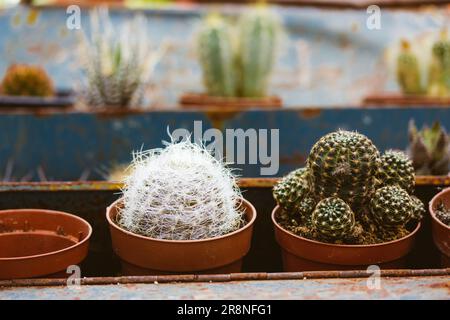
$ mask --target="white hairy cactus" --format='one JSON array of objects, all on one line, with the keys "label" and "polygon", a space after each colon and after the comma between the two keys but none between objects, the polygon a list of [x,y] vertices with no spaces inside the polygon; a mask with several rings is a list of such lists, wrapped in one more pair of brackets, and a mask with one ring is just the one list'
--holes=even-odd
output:
[{"label": "white hairy cactus", "polygon": [[125,180],[125,185],[123,191],[123,207],[120,211],[117,222],[123,228],[131,232],[157,239],[176,240],[192,240],[212,238],[226,234],[238,229],[243,224],[243,214],[240,205],[241,194],[232,171],[210,154],[205,148],[186,140],[178,143],[171,142],[164,148],[138,152],[134,154],[130,174]]}]

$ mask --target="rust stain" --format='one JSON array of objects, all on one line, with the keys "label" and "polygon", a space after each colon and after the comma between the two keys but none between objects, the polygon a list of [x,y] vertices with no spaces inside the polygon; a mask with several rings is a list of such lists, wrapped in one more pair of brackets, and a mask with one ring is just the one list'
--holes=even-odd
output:
[{"label": "rust stain", "polygon": [[304,165],[306,162],[307,157],[303,154],[299,152],[295,152],[294,154],[290,156],[286,156],[280,157],[280,163],[285,164],[292,164],[300,166],[304,166]]},{"label": "rust stain", "polygon": [[299,113],[300,117],[306,119],[310,119],[314,118],[319,117],[322,111],[320,109],[316,108],[308,108],[306,109],[302,109]]}]

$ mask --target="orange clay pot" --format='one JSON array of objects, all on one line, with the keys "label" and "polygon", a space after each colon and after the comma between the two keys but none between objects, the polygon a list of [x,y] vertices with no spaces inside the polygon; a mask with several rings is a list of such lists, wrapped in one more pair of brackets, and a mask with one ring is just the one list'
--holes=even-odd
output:
[{"label": "orange clay pot", "polygon": [[86,221],[74,215],[57,211],[34,209],[0,210],[0,279],[10,279],[40,277],[52,277],[54,273],[64,276],[67,266],[80,264],[88,254],[89,240],[92,233],[92,228]]},{"label": "orange clay pot", "polygon": [[401,268],[405,266],[404,258],[411,250],[414,244],[417,232],[421,226],[419,222],[417,226],[410,234],[403,238],[397,240],[379,244],[367,245],[344,245],[325,243],[304,238],[296,235],[282,228],[276,220],[280,207],[276,206],[272,213],[272,220],[275,227],[275,236],[278,243],[282,249],[282,254],[284,271],[291,272],[301,271],[365,269],[370,265],[377,265],[381,268]]},{"label": "orange clay pot", "polygon": [[201,240],[163,240],[146,237],[132,233],[121,228],[115,223],[118,208],[122,203],[121,198],[107,208],[106,217],[110,227],[113,249],[120,258],[122,263],[122,272],[126,275],[152,275],[190,273],[236,273],[241,271],[242,260],[249,250],[251,242],[254,222],[256,218],[256,211],[252,204],[243,198],[242,203],[245,209],[245,217],[247,224],[240,229],[228,234],[219,237]]},{"label": "orange clay pot", "polygon": [[441,263],[442,267],[450,267],[450,227],[446,225],[442,222],[436,217],[436,210],[438,206],[442,203],[446,208],[450,208],[450,188],[446,188],[437,194],[433,197],[429,204],[429,209],[431,217],[432,223],[432,233],[434,242],[437,247],[441,253]]}]

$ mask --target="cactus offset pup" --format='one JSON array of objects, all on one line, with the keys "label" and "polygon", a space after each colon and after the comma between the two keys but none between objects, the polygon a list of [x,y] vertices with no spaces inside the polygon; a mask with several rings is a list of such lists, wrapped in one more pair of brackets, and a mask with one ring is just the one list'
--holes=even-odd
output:
[{"label": "cactus offset pup", "polygon": [[46,97],[54,95],[54,89],[52,81],[44,69],[38,66],[19,64],[13,64],[8,68],[1,84],[0,90],[2,94],[6,95],[23,96],[27,96]]}]

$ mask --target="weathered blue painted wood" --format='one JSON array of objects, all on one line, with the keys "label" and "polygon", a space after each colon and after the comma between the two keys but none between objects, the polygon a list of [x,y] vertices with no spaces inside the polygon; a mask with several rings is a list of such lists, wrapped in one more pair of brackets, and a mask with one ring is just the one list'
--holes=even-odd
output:
[{"label": "weathered blue painted wood", "polygon": [[[162,140],[169,140],[168,132],[180,128],[185,128],[190,131],[194,131],[194,121],[202,121],[203,131],[212,127],[213,123],[206,112],[182,112],[154,111],[140,114],[132,113],[113,117],[89,113],[56,113],[48,115],[22,114],[0,114],[0,177],[3,176],[9,162],[13,164],[13,175],[17,180],[31,173],[33,180],[38,180],[37,169],[41,165],[48,179],[55,180],[78,180],[83,173],[91,172],[85,179],[100,179],[99,170],[109,167],[115,163],[128,162],[131,158],[131,152],[142,147],[147,148],[162,147]],[[338,128],[356,130],[369,136],[380,149],[397,148],[404,149],[407,145],[407,127],[410,119],[415,119],[418,126],[438,120],[450,129],[450,108],[418,108],[358,109],[353,108],[339,109],[308,110],[241,111],[213,124],[224,129],[279,129],[279,143],[280,165],[277,175],[281,175],[298,166],[303,164],[311,146],[321,136]],[[260,176],[260,164],[240,166],[242,175],[248,177]]]},{"label": "weathered blue painted wood", "polygon": [[[277,64],[271,87],[272,93],[281,95],[287,107],[301,105],[328,106],[356,104],[369,93],[382,90],[397,90],[393,75],[388,73],[383,60],[383,53],[386,46],[398,43],[400,38],[411,38],[440,30],[445,24],[446,8],[428,8],[420,10],[392,10],[383,8],[381,12],[381,30],[369,30],[366,25],[367,15],[366,10],[358,9],[340,10],[297,7],[274,7],[285,21],[287,33],[285,45],[279,49],[282,53]],[[76,55],[77,38],[81,32],[89,29],[88,10],[81,10],[81,30],[69,30],[66,26],[67,13],[64,8],[50,8],[32,11],[23,6],[0,11],[0,75],[12,62],[28,62],[44,64],[54,78],[57,87],[66,88],[80,87],[81,74]],[[151,103],[166,106],[175,106],[180,95],[188,91],[202,91],[199,66],[195,58],[195,48],[193,38],[201,15],[211,10],[219,10],[233,15],[244,10],[244,6],[194,6],[189,8],[171,7],[164,9],[142,11],[148,18],[148,36],[156,46],[164,41],[173,47],[158,67],[154,79],[154,97]],[[112,12],[113,24],[119,24],[134,13],[125,9]]]}]

